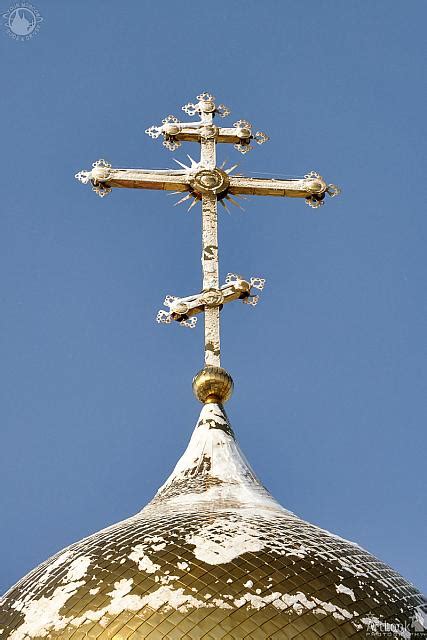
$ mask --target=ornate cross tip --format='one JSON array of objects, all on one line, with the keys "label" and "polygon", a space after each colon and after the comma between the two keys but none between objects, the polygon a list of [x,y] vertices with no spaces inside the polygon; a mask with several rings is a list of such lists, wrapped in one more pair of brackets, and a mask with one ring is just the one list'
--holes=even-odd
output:
[{"label": "ornate cross tip", "polygon": [[324,200],[326,193],[331,197],[335,197],[341,193],[341,189],[337,186],[333,184],[327,184],[322,177],[316,172],[312,171],[303,177],[310,182],[309,190],[310,192],[305,198],[306,203],[313,208],[318,208],[324,205]]},{"label": "ornate cross tip", "polygon": [[96,160],[92,165],[92,171],[81,171],[74,175],[76,179],[84,184],[91,182],[93,191],[102,198],[107,195],[113,190],[107,183],[111,175],[110,169],[113,166],[104,159]]},{"label": "ornate cross tip", "polygon": [[191,117],[195,115],[204,111],[209,111],[213,112],[221,117],[225,117],[231,114],[230,109],[223,104],[215,105],[214,102],[216,97],[206,92],[197,96],[198,103],[192,103],[190,102],[183,106],[182,109],[185,113]]}]

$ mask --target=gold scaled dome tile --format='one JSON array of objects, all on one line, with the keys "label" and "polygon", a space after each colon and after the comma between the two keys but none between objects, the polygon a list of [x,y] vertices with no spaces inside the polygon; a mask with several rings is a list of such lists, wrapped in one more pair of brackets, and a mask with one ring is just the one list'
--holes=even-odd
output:
[{"label": "gold scaled dome tile", "polygon": [[115,640],[140,639],[199,640],[330,639],[386,637],[408,638],[425,637],[425,599],[415,588],[394,571],[358,546],[304,521],[280,506],[258,480],[240,451],[222,405],[211,403],[204,406],[189,445],[172,474],[153,499],[141,512],[68,547],[39,566],[8,591],[0,603],[0,640],[71,639]]}]

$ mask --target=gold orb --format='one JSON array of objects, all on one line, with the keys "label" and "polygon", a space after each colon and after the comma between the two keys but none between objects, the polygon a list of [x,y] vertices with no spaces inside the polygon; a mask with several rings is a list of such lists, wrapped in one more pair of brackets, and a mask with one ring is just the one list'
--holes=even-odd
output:
[{"label": "gold orb", "polygon": [[198,373],[193,379],[192,385],[194,394],[199,401],[203,403],[214,403],[223,404],[229,400],[232,394],[234,386],[233,380],[229,373],[224,368],[212,366],[207,366]]}]

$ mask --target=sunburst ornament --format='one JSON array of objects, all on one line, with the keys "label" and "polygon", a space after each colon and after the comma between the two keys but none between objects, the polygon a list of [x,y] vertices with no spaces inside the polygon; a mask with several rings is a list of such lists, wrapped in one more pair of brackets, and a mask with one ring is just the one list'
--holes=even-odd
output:
[{"label": "sunburst ornament", "polygon": [[[242,210],[244,210],[240,203],[236,200],[237,196],[233,198],[228,191],[230,184],[229,177],[238,166],[238,163],[227,167],[227,161],[224,161],[218,168],[212,169],[205,168],[188,155],[190,162],[189,166],[175,159],[173,160],[187,171],[189,180],[189,192],[178,200],[173,206],[176,206],[185,202],[192,201],[187,211],[189,211],[197,204],[201,202],[204,195],[214,195],[224,208],[229,212],[227,205],[223,200],[227,200],[232,204]],[[176,195],[181,195],[181,192],[172,192]]]}]

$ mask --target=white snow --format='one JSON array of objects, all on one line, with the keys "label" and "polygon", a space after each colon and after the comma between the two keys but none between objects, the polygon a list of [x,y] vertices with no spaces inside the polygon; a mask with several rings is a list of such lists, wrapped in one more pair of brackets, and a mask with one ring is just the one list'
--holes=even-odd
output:
[{"label": "white snow", "polygon": [[335,584],[337,593],[343,593],[348,595],[353,599],[351,600],[356,601],[356,598],[354,594],[354,591],[348,587],[342,584],[338,584],[340,585],[336,585]]},{"label": "white snow", "polygon": [[10,634],[9,640],[25,640],[29,637],[33,637],[38,636],[43,637],[47,636],[49,630],[62,630],[66,625],[67,621],[59,615],[60,610],[69,599],[77,592],[78,588],[84,584],[84,581],[67,584],[56,588],[54,592],[49,598],[43,597],[37,600],[31,600],[23,602],[18,600],[11,606],[15,609],[21,612],[24,616],[24,620],[22,624]]},{"label": "white snow", "polygon": [[[223,409],[220,405],[212,403],[203,406],[198,422],[186,450],[178,462],[172,473],[156,494],[156,498],[162,498],[161,494],[173,484],[182,481],[190,475],[194,477],[194,470],[198,469],[198,474],[215,478],[218,482],[202,493],[182,491],[177,495],[163,497],[171,505],[194,504],[195,502],[217,500],[231,500],[245,504],[264,506],[270,510],[275,509],[281,512],[285,511],[272,497],[261,484],[245,458],[231,433],[231,428]],[[209,461],[209,469],[205,468],[207,457]]]},{"label": "white snow", "polygon": [[156,572],[160,569],[160,565],[153,563],[149,556],[146,553],[147,546],[143,544],[140,544],[133,547],[132,552],[128,555],[129,559],[137,563],[139,570],[144,571],[147,573],[151,574]]},{"label": "white snow", "polygon": [[214,522],[201,528],[196,534],[191,534],[186,537],[186,542],[194,546],[193,553],[197,559],[209,564],[214,565],[229,563],[234,559],[248,552],[255,552],[259,551],[264,547],[264,543],[260,539],[260,533],[248,522],[228,518],[218,517]]},{"label": "white snow", "polygon": [[160,577],[160,580],[161,584],[168,584],[179,579],[179,576],[170,575],[167,575]]},{"label": "white snow", "polygon": [[[21,640],[38,635],[42,637],[46,636],[49,629],[61,630],[66,624],[65,620],[59,613],[64,604],[75,594],[80,586],[84,585],[85,581],[81,580],[86,574],[91,561],[90,557],[82,556],[72,561],[63,580],[67,584],[57,587],[50,597],[42,597],[38,599],[33,599],[27,595],[23,600],[16,600],[11,607],[22,613],[25,621],[10,635],[10,640]],[[38,583],[44,584],[54,568],[60,566],[73,555],[68,551],[59,556],[46,571]]]},{"label": "white snow", "polygon": [[79,580],[83,578],[87,574],[87,570],[91,563],[91,558],[84,556],[80,556],[71,563],[69,567],[68,571],[63,581],[66,582],[74,582]]},{"label": "white snow", "polygon": [[299,592],[295,594],[283,594],[279,592],[273,592],[262,597],[258,594],[248,593],[243,594],[240,598],[234,600],[235,607],[241,607],[246,604],[251,608],[259,610],[269,604],[273,605],[277,609],[282,610],[293,609],[298,615],[302,614],[306,610],[311,610],[316,614],[324,615],[329,612],[336,618],[340,620],[350,619],[354,616],[347,610],[315,598],[311,600],[303,593]]},{"label": "white snow", "polygon": [[299,558],[303,558],[307,556],[308,551],[306,547],[305,546],[301,544],[299,548],[293,549],[292,549],[285,554],[288,556],[294,556]]},{"label": "white snow", "polygon": [[186,612],[191,608],[198,608],[206,606],[204,602],[189,594],[185,594],[183,588],[181,588],[174,590],[169,587],[163,586],[153,593],[145,597],[148,606],[156,610],[166,605],[166,610],[172,608],[182,612]]},{"label": "white snow", "polygon": [[348,571],[351,574],[357,577],[359,576],[366,577],[370,577],[364,572],[359,571],[353,567],[349,565],[348,561],[345,560],[341,558],[338,558],[338,560],[344,570]]},{"label": "white snow", "polygon": [[43,573],[38,580],[38,585],[44,584],[49,578],[52,572],[66,562],[69,558],[73,556],[73,552],[68,550],[60,554],[57,559],[49,564],[45,569]]}]

